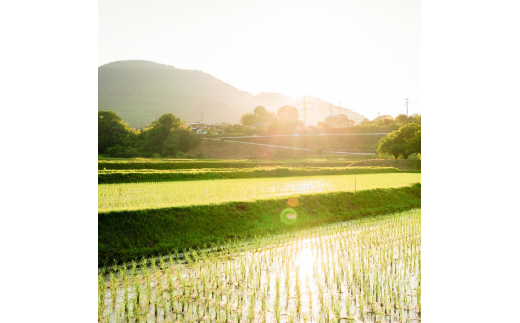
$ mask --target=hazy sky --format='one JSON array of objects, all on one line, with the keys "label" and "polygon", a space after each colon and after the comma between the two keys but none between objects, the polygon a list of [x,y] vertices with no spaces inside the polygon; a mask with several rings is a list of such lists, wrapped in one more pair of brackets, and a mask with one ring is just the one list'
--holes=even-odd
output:
[{"label": "hazy sky", "polygon": [[254,95],[264,92],[278,92],[296,99],[304,94],[320,98],[358,112],[371,119],[377,116],[379,112],[393,116],[406,111],[404,106],[405,98],[414,99],[409,107],[409,114],[420,113],[420,1],[406,0],[348,0],[294,1],[216,0],[163,1],[151,0],[141,1],[99,1],[99,65],[119,60],[140,59],[171,65],[179,68],[201,70],[241,90],[247,91]]}]

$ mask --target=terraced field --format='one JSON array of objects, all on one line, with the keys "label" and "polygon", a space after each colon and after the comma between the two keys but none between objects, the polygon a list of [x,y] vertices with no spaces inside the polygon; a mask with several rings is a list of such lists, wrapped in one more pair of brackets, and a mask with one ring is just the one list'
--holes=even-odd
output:
[{"label": "terraced field", "polygon": [[100,212],[116,210],[133,210],[151,208],[218,203],[229,201],[243,201],[295,195],[328,192],[364,190],[368,189],[398,187],[420,182],[420,173],[391,173],[389,174],[372,174],[298,177],[280,178],[238,179],[205,181],[167,182],[159,183],[109,184],[98,185],[98,208]]},{"label": "terraced field", "polygon": [[272,162],[202,160],[194,161],[116,160],[101,161],[98,165],[98,322],[357,322],[419,322],[421,313],[420,229],[421,225],[421,172],[400,172],[389,161],[387,167],[350,167],[346,159]]}]

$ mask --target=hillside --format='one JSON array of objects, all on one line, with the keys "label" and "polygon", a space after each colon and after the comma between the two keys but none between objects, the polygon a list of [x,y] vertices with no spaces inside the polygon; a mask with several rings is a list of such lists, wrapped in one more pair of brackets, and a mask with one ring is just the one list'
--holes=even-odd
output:
[{"label": "hillside", "polygon": [[142,126],[155,120],[157,116],[166,113],[172,113],[189,122],[199,121],[199,114],[203,114],[204,122],[219,122],[231,120],[237,122],[240,115],[249,112],[246,107],[247,99],[239,90],[206,73],[199,71],[178,69],[174,67],[147,61],[120,61],[107,64],[98,68],[98,110],[112,110],[118,114],[133,127]]},{"label": "hillside", "polygon": [[[179,69],[174,67],[149,61],[135,60],[114,62],[98,67],[98,110],[112,110],[122,117],[132,127],[142,127],[151,122],[164,113],[172,113],[189,123],[202,120],[206,123],[228,122],[233,124],[238,123],[242,114],[252,112],[255,106],[261,105],[270,111],[275,111],[280,107],[288,104],[300,108],[301,99],[293,99],[282,94],[274,93],[261,93],[255,96],[246,91],[241,91],[230,85],[206,73],[200,71]],[[311,97],[307,100],[313,103],[307,107],[313,110],[308,112],[310,124],[315,124],[330,114],[329,103],[318,98]],[[345,114],[357,123],[363,120],[364,116],[343,107],[340,112]],[[333,105],[333,114],[338,113],[338,107]]]}]

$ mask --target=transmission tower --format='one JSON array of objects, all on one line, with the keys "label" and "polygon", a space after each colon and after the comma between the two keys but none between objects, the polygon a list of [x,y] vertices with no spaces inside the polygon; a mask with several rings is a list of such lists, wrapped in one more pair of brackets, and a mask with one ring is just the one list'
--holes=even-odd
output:
[{"label": "transmission tower", "polygon": [[297,104],[302,106],[302,112],[304,127],[306,130],[308,126],[307,123],[307,111],[313,111],[307,108],[307,104],[314,104],[311,102],[307,102],[306,99],[305,94],[302,98],[302,102]]},{"label": "transmission tower", "polygon": [[410,99],[406,98],[406,102],[405,103],[407,115],[408,117],[408,106],[409,100]]},{"label": "transmission tower", "polygon": [[333,105],[329,104],[330,116],[330,132],[332,129],[332,106]]}]

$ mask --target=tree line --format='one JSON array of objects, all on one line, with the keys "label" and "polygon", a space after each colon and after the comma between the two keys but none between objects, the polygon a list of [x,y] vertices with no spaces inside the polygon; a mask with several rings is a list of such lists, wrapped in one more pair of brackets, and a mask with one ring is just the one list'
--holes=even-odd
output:
[{"label": "tree line", "polygon": [[403,124],[398,130],[396,130],[390,133],[381,139],[377,151],[379,155],[391,155],[396,159],[401,158],[406,159],[413,154],[421,155],[421,124],[414,122]]},{"label": "tree line", "polygon": [[122,118],[112,111],[98,111],[98,154],[105,155],[112,157],[175,157],[178,155],[182,155],[198,143],[199,137],[192,131],[186,127],[185,122],[171,114],[164,114],[142,131],[131,128],[128,124],[123,122]]},{"label": "tree line", "polygon": [[[304,126],[303,122],[299,120],[299,113],[296,107],[288,105],[286,105],[277,109],[276,113],[267,111],[265,107],[261,106],[257,106],[252,113],[243,114],[240,120],[242,127],[251,126],[261,123],[261,125],[258,125],[259,130],[263,130],[269,133],[280,134],[293,134],[304,130]],[[227,131],[225,127],[223,131]]]}]

